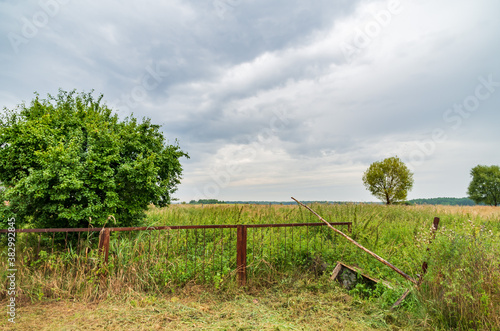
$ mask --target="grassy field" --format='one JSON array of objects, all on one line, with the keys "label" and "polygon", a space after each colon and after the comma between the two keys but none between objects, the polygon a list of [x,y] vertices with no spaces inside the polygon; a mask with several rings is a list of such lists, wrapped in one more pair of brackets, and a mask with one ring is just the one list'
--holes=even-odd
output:
[{"label": "grassy field", "polygon": [[[80,239],[80,246],[70,239],[43,237],[41,241],[42,251],[36,255],[37,238],[29,235],[18,238],[18,308],[17,329],[68,330],[91,329],[200,329],[240,330],[411,329],[500,329],[500,209],[493,207],[397,206],[367,205],[317,205],[311,206],[330,222],[353,222],[352,237],[414,278],[418,278],[423,260],[429,262],[429,269],[419,290],[390,269],[325,227],[297,230],[263,230],[248,233],[249,280],[246,287],[238,287],[235,277],[234,235],[229,230],[206,232],[168,231],[112,235],[109,265],[102,269],[95,251],[96,237]],[[176,205],[167,208],[149,208],[146,225],[239,224],[317,222],[315,216],[299,206],[209,205],[202,206]],[[337,260],[362,268],[370,276],[389,281],[393,288],[357,286],[348,291],[328,278]],[[391,306],[407,288],[412,288],[410,295],[398,309],[390,310]],[[432,221],[435,216],[440,217],[440,227],[434,240],[429,244]],[[2,270],[6,270],[6,250],[2,249]],[[9,328],[6,318],[0,321],[0,327]],[[2,303],[6,303],[7,294],[4,289],[1,293]],[[6,284],[6,272],[1,277]]]}]

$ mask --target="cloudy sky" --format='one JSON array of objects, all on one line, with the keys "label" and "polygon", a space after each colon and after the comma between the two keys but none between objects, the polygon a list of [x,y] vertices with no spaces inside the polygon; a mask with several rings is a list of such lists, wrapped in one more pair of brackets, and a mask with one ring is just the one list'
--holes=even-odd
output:
[{"label": "cloudy sky", "polygon": [[177,140],[191,158],[183,159],[184,177],[175,197],[183,201],[204,198],[228,200],[265,200],[288,201],[291,196],[306,200],[375,201],[361,183],[362,174],[372,162],[397,155],[414,171],[415,185],[408,198],[466,196],[470,169],[478,164],[500,164],[500,3],[496,0],[381,1],[315,0],[228,0],[102,1],[48,0],[32,1],[0,0],[0,104],[8,109],[33,98],[33,92],[57,94],[58,89],[86,91],[95,89],[122,118],[132,113],[140,119],[145,116],[160,124],[170,144]]}]

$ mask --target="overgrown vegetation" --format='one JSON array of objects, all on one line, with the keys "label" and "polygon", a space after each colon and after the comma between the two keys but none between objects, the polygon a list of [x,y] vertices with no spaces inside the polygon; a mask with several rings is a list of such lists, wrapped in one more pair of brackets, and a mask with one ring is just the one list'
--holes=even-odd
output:
[{"label": "overgrown vegetation", "polygon": [[[122,121],[104,104],[102,95],[96,98],[91,93],[61,92],[56,96],[49,95],[45,100],[37,96],[29,105],[23,104],[15,110],[5,110],[0,116],[0,182],[6,189],[0,196],[0,224],[6,225],[7,220],[15,214],[18,226],[53,227],[74,227],[103,226],[111,215],[120,215],[117,225],[129,226],[141,221],[150,202],[162,207],[168,204],[180,181],[182,169],[179,159],[187,155],[176,145],[168,145],[159,125],[152,124],[146,117],[140,122],[132,116]],[[9,204],[3,204],[4,198]]]},{"label": "overgrown vegetation", "polygon": [[[248,248],[249,278],[246,288],[238,288],[235,275],[235,231],[230,229],[220,230],[173,230],[112,234],[109,265],[104,266],[97,255],[96,248],[98,233],[80,236],[78,246],[76,237],[41,235],[39,252],[38,235],[26,234],[18,236],[18,299],[33,303],[49,299],[69,299],[86,302],[109,300],[114,302],[131,296],[169,298],[196,286],[201,286],[215,297],[250,295],[258,300],[263,292],[285,297],[293,289],[309,289],[328,296],[332,293],[348,298],[349,316],[359,318],[359,311],[364,311],[364,328],[401,327],[410,329],[432,327],[447,329],[500,329],[500,212],[497,208],[484,206],[462,207],[355,205],[331,205],[317,204],[312,207],[330,222],[353,221],[352,237],[366,247],[417,279],[423,260],[429,262],[429,269],[419,290],[414,289],[401,306],[392,313],[389,308],[411,284],[390,269],[333,233],[327,227],[314,227],[299,229],[248,229]],[[148,225],[235,224],[317,222],[316,218],[307,211],[296,206],[210,205],[177,205],[166,208],[149,208],[146,221]],[[392,282],[393,290],[383,287],[367,288],[361,284],[347,291],[327,278],[338,260],[365,270],[370,276]],[[440,228],[430,246],[430,228],[435,215],[441,218]],[[282,309],[303,319],[305,313],[292,304]],[[5,271],[6,252],[3,248],[0,264]],[[302,296],[298,290],[294,298]],[[7,280],[3,271],[2,281]]]}]

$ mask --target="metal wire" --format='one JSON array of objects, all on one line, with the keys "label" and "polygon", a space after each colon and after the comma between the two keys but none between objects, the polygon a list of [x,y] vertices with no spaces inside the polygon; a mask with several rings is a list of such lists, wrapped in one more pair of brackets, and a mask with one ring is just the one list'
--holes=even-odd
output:
[{"label": "metal wire", "polygon": [[[185,279],[198,279],[202,281],[209,280],[207,272],[213,276],[219,271],[222,278],[228,270],[236,269],[236,225],[204,226],[191,226],[160,227],[144,229],[138,228],[109,228],[110,232],[129,232],[125,235],[115,234],[111,236],[113,251],[111,256],[116,260],[124,250],[118,250],[119,245],[123,245],[123,240],[128,238],[130,247],[134,247],[138,258],[144,266],[154,267],[162,261],[164,268],[172,268],[178,274],[184,272]],[[318,247],[323,251],[338,241],[336,234],[329,235],[322,223],[277,224],[255,224],[245,225],[252,233],[247,235],[247,254],[251,254],[247,261],[252,265],[248,270],[254,274],[257,270],[256,264],[265,259],[266,265],[272,266],[271,270],[285,269],[291,264],[296,263],[295,258],[309,252],[311,248],[318,252]],[[17,231],[21,232],[33,232],[37,235],[30,241],[36,249],[35,259],[43,249],[51,249],[52,254],[62,247],[62,239],[64,239],[64,250],[70,252],[76,237],[76,257],[83,252],[84,244],[79,231],[72,231],[64,228],[65,236],[59,236],[55,242],[56,231],[49,229],[30,229],[40,231]],[[96,248],[99,237],[94,233],[96,229],[88,229],[85,247]],[[142,235],[133,235],[131,231],[150,231],[158,229],[158,234],[147,233],[147,239]],[[52,246],[49,238],[43,236],[52,232]],[[77,236],[69,236],[67,232],[78,232]],[[336,224],[340,226],[350,226],[346,222]],[[153,239],[157,243],[150,244]],[[149,254],[144,254],[147,248]]]}]

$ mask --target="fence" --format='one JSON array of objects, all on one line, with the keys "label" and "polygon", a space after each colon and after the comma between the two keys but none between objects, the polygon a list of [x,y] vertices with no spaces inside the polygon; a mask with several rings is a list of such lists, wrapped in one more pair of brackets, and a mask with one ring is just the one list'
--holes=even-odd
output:
[{"label": "fence", "polygon": [[[118,261],[130,260],[129,256],[123,253],[123,249],[131,249],[140,256],[149,255],[149,267],[159,264],[169,266],[172,272],[181,273],[185,278],[194,277],[198,274],[205,275],[207,271],[213,275],[223,274],[226,269],[235,271],[240,285],[246,284],[249,270],[254,274],[258,272],[258,261],[264,261],[277,270],[298,259],[312,260],[313,256],[312,252],[320,252],[337,241],[337,235],[327,228],[325,223],[289,223],[285,224],[214,225],[159,226],[155,227],[69,228],[39,229],[16,229],[16,232],[30,234],[35,237],[26,240],[34,251],[37,259],[43,249],[75,251],[77,255],[85,251],[86,255],[90,249],[97,250],[101,259],[107,264],[111,257],[116,265]],[[352,222],[335,222],[332,226],[346,226],[351,233]],[[87,238],[83,241],[80,234],[87,232]],[[45,236],[52,232],[52,238]],[[136,237],[132,239],[131,235],[135,232]],[[1,234],[8,230],[0,230]],[[98,238],[98,243],[94,242]]]}]

